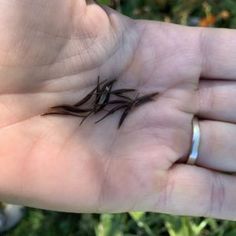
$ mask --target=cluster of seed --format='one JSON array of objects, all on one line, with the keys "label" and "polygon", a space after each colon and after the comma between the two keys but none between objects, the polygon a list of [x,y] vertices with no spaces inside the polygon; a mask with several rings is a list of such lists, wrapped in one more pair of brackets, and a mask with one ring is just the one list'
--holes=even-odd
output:
[{"label": "cluster of seed", "polygon": [[[99,123],[107,117],[113,114],[119,110],[124,110],[120,118],[118,125],[118,129],[120,128],[124,121],[127,116],[132,109],[141,105],[147,102],[153,101],[153,98],[159,93],[153,93],[142,96],[139,97],[137,91],[134,89],[126,89],[128,88],[122,89],[112,90],[114,84],[117,80],[116,79],[112,80],[105,80],[101,82],[98,76],[97,86],[91,91],[80,101],[72,105],[67,104],[58,106],[51,107],[49,112],[42,114],[42,116],[51,115],[67,115],[74,116],[83,118],[80,125],[90,116],[98,113],[105,110],[108,113],[94,123]],[[133,93],[136,92],[135,98],[132,98],[127,95],[127,93]],[[113,106],[108,110],[104,108],[110,107]],[[83,106],[87,105],[87,107]]]}]

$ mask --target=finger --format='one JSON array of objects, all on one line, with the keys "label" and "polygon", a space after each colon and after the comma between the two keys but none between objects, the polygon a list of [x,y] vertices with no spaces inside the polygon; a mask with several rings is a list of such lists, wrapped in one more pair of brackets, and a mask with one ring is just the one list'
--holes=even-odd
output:
[{"label": "finger", "polygon": [[205,28],[201,30],[201,36],[200,45],[202,57],[202,71],[201,75],[206,78],[223,79],[221,78],[236,80],[236,31],[227,29],[205,29]]},{"label": "finger", "polygon": [[209,119],[218,120],[228,122],[236,122],[236,82],[232,81],[221,81],[213,80],[215,81],[207,80],[201,80],[199,87],[198,98],[197,96],[199,106],[198,111],[198,116],[202,118]]},{"label": "finger", "polygon": [[236,137],[236,125],[234,124],[222,122],[215,121],[201,120],[200,125],[201,137],[199,151],[199,156],[196,164],[200,166],[226,172],[236,172],[236,147],[235,143]]},{"label": "finger", "polygon": [[236,206],[235,202],[236,196],[236,177],[234,176],[223,174],[195,166],[184,165],[180,164],[181,165],[176,165],[170,170],[168,178],[168,183],[165,190],[161,193],[160,193],[157,206],[157,211],[179,215],[201,216],[235,220],[236,218]]}]

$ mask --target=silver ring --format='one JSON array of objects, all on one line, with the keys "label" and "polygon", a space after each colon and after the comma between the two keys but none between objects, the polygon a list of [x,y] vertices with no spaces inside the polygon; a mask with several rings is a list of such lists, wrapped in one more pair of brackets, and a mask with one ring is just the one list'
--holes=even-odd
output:
[{"label": "silver ring", "polygon": [[199,153],[200,137],[200,129],[199,122],[197,117],[194,117],[193,120],[193,131],[192,142],[191,151],[186,164],[193,165],[196,163]]}]

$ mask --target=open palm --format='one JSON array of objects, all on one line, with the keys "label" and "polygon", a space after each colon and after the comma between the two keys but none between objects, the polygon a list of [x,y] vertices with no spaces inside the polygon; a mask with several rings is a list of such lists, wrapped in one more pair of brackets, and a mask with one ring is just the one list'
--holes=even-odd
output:
[{"label": "open palm", "polygon": [[[1,47],[0,58],[1,69],[0,100],[1,109],[0,124],[0,195],[3,200],[43,208],[77,212],[117,212],[137,210],[169,212],[175,214],[208,215],[219,217],[232,217],[230,213],[219,215],[218,204],[224,197],[213,177],[217,173],[200,167],[194,167],[175,163],[185,161],[191,145],[192,127],[192,119],[195,114],[210,119],[232,122],[236,119],[235,115],[224,116],[218,107],[209,111],[209,95],[205,92],[210,86],[218,87],[221,82],[214,82],[212,86],[208,80],[198,83],[201,76],[217,79],[232,79],[236,77],[233,67],[234,62],[221,62],[221,70],[208,58],[204,58],[206,47],[209,43],[209,35],[217,35],[213,29],[209,34],[203,30],[161,23],[145,21],[135,21],[120,15],[114,11],[84,1],[72,0],[28,1],[9,1],[5,3],[0,2],[2,29],[0,40]],[[98,75],[103,79],[117,78],[116,88],[135,88],[142,94],[159,91],[160,94],[155,101],[146,104],[132,111],[121,128],[117,131],[117,124],[121,113],[116,113],[98,124],[93,123],[101,116],[90,117],[81,127],[79,118],[58,116],[39,116],[52,106],[75,103],[96,86]],[[217,159],[213,163],[204,159],[206,151],[203,146],[202,154],[198,164],[204,167],[217,169],[223,171],[235,171],[235,165],[222,163]],[[220,196],[210,198],[212,191],[220,192]],[[236,36],[230,31],[224,31],[230,39]],[[210,47],[210,52],[214,51],[214,44]],[[201,206],[192,205],[192,200]],[[231,71],[226,76],[225,70]],[[236,87],[232,81],[231,88]],[[212,124],[205,122],[202,126]],[[233,181],[231,176],[227,181]]]}]

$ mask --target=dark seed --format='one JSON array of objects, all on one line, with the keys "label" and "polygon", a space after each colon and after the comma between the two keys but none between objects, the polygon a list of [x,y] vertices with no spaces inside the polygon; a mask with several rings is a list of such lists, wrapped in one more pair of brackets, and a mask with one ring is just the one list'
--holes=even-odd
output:
[{"label": "dark seed", "polygon": [[160,93],[157,92],[155,93],[153,93],[142,96],[137,98],[134,102],[135,104],[133,105],[137,106],[141,105],[147,102],[154,101],[153,98],[154,97]]},{"label": "dark seed", "polygon": [[76,106],[81,106],[82,105],[91,99],[93,95],[96,90],[97,89],[94,89],[81,100],[75,104],[73,105]]},{"label": "dark seed", "polygon": [[81,120],[80,125],[81,126],[87,118],[93,114],[93,111],[91,112]]},{"label": "dark seed", "polygon": [[114,94],[115,96],[128,100],[126,101],[131,101],[133,100],[129,97],[124,95],[118,94]]},{"label": "dark seed", "polygon": [[108,105],[121,104],[127,104],[127,101],[125,100],[114,100],[110,101],[106,104]]},{"label": "dark seed", "polygon": [[110,98],[110,93],[112,89],[113,85],[116,80],[117,79],[113,79],[115,80],[109,81],[105,84],[101,90],[100,95],[99,97],[98,95],[96,102],[95,100],[95,105],[94,112],[95,114],[101,111],[107,104]]},{"label": "dark seed", "polygon": [[96,91],[97,93],[100,87],[100,85],[104,84],[107,80],[105,80],[101,82],[99,80],[100,80],[98,76],[98,80],[97,84],[96,88],[95,88],[90,92],[81,100],[75,104],[73,105],[76,106],[80,106],[84,104],[85,103],[90,100],[95,93]]},{"label": "dark seed", "polygon": [[117,89],[119,90],[115,90],[110,93],[118,95],[116,94],[122,94],[128,92],[134,92],[137,90],[133,89]]},{"label": "dark seed", "polygon": [[66,112],[49,112],[47,113],[41,114],[41,116],[54,115],[59,115],[72,116],[79,117],[83,118],[85,116],[74,113]]},{"label": "dark seed", "polygon": [[[110,80],[105,80],[101,82],[99,76],[97,79],[97,84],[95,88],[91,91],[83,98],[79,101],[73,105],[69,105],[65,104],[58,106],[51,107],[52,111],[42,114],[42,116],[51,115],[63,115],[81,117],[82,119],[80,125],[84,124],[83,123],[88,117],[101,111],[107,111],[107,113],[100,119],[94,123],[98,123],[114,113],[119,110],[124,109],[119,121],[118,126],[118,130],[122,126],[130,111],[134,108],[144,104],[145,103],[150,102],[155,100],[154,97],[160,93],[152,93],[139,97],[138,92],[134,98],[133,93],[131,97],[126,94],[136,92],[138,91],[135,89],[126,88],[122,89],[112,90],[114,84],[117,80],[116,79]],[[93,98],[95,99],[93,103],[89,103],[90,107],[88,108],[79,108]],[[112,105],[116,106],[111,109],[112,110],[107,110],[106,107]],[[110,101],[111,95],[116,96],[116,98]]]},{"label": "dark seed", "polygon": [[99,94],[99,97],[98,95],[96,102],[95,100],[95,105],[103,105],[107,99],[107,97],[109,94],[109,92],[110,88],[108,87],[106,87],[104,91]]},{"label": "dark seed", "polygon": [[127,105],[119,105],[117,106],[112,109],[104,116],[100,119],[95,122],[96,123],[98,123],[103,120],[107,117],[111,115],[117,111],[119,110],[127,107]]},{"label": "dark seed", "polygon": [[105,84],[104,85],[101,90],[102,93],[100,97],[99,102],[101,104],[105,103],[109,100],[110,96],[110,93],[112,89],[114,82],[116,82],[116,79],[109,81]]},{"label": "dark seed", "polygon": [[91,111],[91,109],[82,109],[74,106],[68,105],[62,105],[58,106],[50,107],[53,109],[60,109],[71,112],[80,113],[86,113]]},{"label": "dark seed", "polygon": [[126,108],[123,113],[121,117],[118,125],[118,129],[120,129],[120,128],[128,114],[131,109],[130,105],[129,107]]},{"label": "dark seed", "polygon": [[[101,94],[100,81],[100,76],[98,76],[97,84],[96,91],[96,97],[95,101],[98,101],[99,99],[99,95]],[[106,82],[106,81],[107,80],[103,81]]]}]

